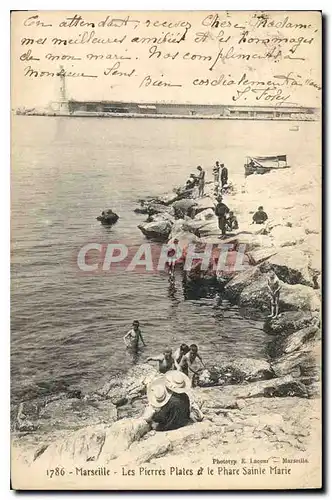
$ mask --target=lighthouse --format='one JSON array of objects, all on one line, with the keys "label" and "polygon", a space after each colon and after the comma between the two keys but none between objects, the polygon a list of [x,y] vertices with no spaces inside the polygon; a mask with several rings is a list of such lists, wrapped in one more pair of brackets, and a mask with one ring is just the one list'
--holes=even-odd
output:
[{"label": "lighthouse", "polygon": [[60,94],[59,99],[58,110],[60,114],[64,114],[68,115],[69,111],[68,101],[66,93],[66,87],[65,74],[63,66],[60,66],[60,70],[58,73],[58,75],[60,79]]}]

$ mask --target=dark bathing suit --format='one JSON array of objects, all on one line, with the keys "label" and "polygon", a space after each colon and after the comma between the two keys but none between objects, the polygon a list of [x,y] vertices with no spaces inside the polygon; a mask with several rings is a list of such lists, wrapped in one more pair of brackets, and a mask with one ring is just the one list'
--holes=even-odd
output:
[{"label": "dark bathing suit", "polygon": [[173,392],[170,400],[157,412],[153,418],[153,421],[157,423],[156,431],[165,431],[177,429],[185,425],[189,422],[190,416],[190,401],[188,395],[185,393],[178,394]]}]

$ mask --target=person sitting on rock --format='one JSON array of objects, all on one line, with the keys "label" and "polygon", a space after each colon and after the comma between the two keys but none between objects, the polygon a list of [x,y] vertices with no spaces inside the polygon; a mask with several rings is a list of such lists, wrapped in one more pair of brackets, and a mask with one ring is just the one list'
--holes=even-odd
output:
[{"label": "person sitting on rock", "polygon": [[253,223],[258,224],[263,224],[269,218],[264,210],[263,206],[259,206],[258,209],[253,216]]},{"label": "person sitting on rock", "polygon": [[167,347],[164,351],[164,353],[160,355],[155,357],[151,357],[147,358],[146,362],[153,361],[157,361],[158,363],[158,368],[160,373],[165,373],[170,370],[174,370],[175,368],[175,364],[171,348]]},{"label": "person sitting on rock", "polygon": [[279,307],[280,293],[281,285],[279,280],[273,270],[268,273],[268,279],[267,281],[269,294],[271,298],[271,313],[268,317],[275,318],[278,316],[279,312]]},{"label": "person sitting on rock", "polygon": [[220,194],[217,199],[217,204],[215,208],[215,213],[218,218],[218,224],[223,236],[226,234],[226,216],[229,212],[229,208],[222,202],[223,198]]},{"label": "person sitting on rock", "polygon": [[189,347],[189,352],[183,356],[179,364],[179,370],[188,376],[189,376],[189,369],[193,374],[192,387],[193,385],[194,387],[196,378],[199,374],[199,370],[195,370],[193,367],[197,357],[201,364],[205,369],[205,364],[204,364],[200,355],[198,352],[198,346],[195,344],[191,344]]},{"label": "person sitting on rock", "polygon": [[174,352],[173,356],[175,363],[176,368],[179,370],[180,370],[180,363],[182,359],[183,356],[187,354],[190,350],[189,346],[187,344],[183,343],[184,344],[181,344],[179,348]]},{"label": "person sitting on rock", "polygon": [[141,341],[144,347],[145,345],[146,347],[141,331],[139,327],[139,322],[138,320],[134,320],[132,325],[133,327],[123,338],[124,341],[127,348],[133,350],[137,351],[138,349],[139,341]]},{"label": "person sitting on rock", "polygon": [[194,174],[190,174],[189,178],[186,183],[186,188],[189,189],[193,189],[198,183],[198,177]]},{"label": "person sitting on rock", "polygon": [[226,221],[226,229],[230,231],[237,230],[238,230],[239,227],[237,219],[232,210],[231,212],[230,210],[229,215]]},{"label": "person sitting on rock", "polygon": [[188,424],[190,420],[190,400],[188,394],[190,387],[190,380],[183,373],[176,371],[169,372],[163,377],[158,377],[149,384],[147,388],[147,396],[149,404],[144,413],[143,417],[148,424],[156,431],[168,431],[180,428]]}]

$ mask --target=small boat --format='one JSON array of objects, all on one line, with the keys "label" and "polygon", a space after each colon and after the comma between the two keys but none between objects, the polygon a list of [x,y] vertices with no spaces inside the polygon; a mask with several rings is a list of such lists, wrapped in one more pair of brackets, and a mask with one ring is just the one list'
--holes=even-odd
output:
[{"label": "small boat", "polygon": [[291,131],[299,131],[299,126],[297,125],[293,126],[288,129]]},{"label": "small boat", "polygon": [[116,223],[118,221],[119,217],[119,216],[110,209],[102,212],[101,215],[96,218],[99,221],[103,224],[108,225],[112,225]]},{"label": "small boat", "polygon": [[248,176],[252,174],[264,174],[269,172],[272,170],[290,168],[290,167],[287,163],[287,155],[275,155],[273,156],[266,156],[246,157],[246,162],[244,166],[245,170],[245,176]]}]

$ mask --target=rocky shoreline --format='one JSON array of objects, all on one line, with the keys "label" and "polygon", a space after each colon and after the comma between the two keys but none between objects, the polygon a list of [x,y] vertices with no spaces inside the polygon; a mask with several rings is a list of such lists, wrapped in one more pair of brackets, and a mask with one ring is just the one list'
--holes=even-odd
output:
[{"label": "rocky shoreline", "polygon": [[[266,273],[273,268],[281,282],[280,313],[276,319],[267,318],[263,328],[270,336],[268,361],[252,359],[217,360],[200,374],[199,386],[194,391],[194,398],[204,414],[204,420],[175,431],[163,433],[147,432],[145,423],[140,417],[146,402],[146,385],[157,373],[150,365],[138,365],[130,370],[126,377],[115,378],[93,393],[73,392],[47,399],[34,410],[32,401],[21,404],[14,420],[13,439],[13,453],[19,462],[29,467],[38,467],[41,463],[90,462],[115,466],[153,465],[160,467],[175,460],[198,465],[204,462],[204,457],[219,454],[233,456],[258,446],[269,454],[300,454],[311,448],[318,436],[320,399],[320,377],[321,341],[320,330],[321,288],[320,224],[312,220],[312,208],[307,206],[308,190],[313,186],[305,186],[294,196],[293,205],[289,207],[289,198],[281,203],[278,190],[274,188],[275,200],[269,198],[267,210],[275,215],[264,228],[250,225],[251,213],[269,185],[279,177],[280,195],[291,182],[285,173],[274,172],[261,176],[254,176],[237,192],[234,187],[225,197],[225,203],[236,212],[241,228],[221,241],[214,209],[215,203],[211,184],[206,186],[206,196],[200,199],[188,198],[188,193],[181,189],[158,199],[142,200],[137,212],[147,214],[150,220],[137,226],[147,238],[164,242],[179,241],[179,245],[184,251],[189,243],[218,245],[222,243],[246,246],[245,270],[221,275],[212,268],[204,271],[189,272],[187,278],[191,283],[203,282],[218,284],[223,298],[242,307],[248,306],[268,312],[269,304],[266,285]],[[46,425],[54,429],[53,433],[45,433],[42,427]],[[78,430],[78,416],[81,423]]]}]

